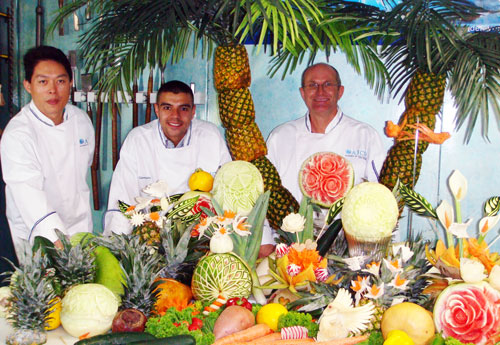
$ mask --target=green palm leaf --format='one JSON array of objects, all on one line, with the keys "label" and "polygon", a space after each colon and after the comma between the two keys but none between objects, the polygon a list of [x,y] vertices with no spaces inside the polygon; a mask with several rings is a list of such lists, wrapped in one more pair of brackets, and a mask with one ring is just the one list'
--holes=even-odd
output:
[{"label": "green palm leaf", "polygon": [[409,208],[416,213],[422,216],[427,217],[438,219],[437,213],[429,202],[422,196],[418,193],[412,190],[405,185],[401,183],[399,189],[402,199]]}]

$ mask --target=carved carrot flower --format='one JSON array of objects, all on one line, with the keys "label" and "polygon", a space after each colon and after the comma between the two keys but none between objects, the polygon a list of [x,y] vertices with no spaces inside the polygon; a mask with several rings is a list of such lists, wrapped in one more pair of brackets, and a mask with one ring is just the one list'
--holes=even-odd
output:
[{"label": "carved carrot flower", "polygon": [[366,298],[375,299],[377,299],[383,296],[385,287],[383,282],[379,285],[373,284],[372,285],[367,287],[367,292],[365,295]]},{"label": "carved carrot flower", "polygon": [[409,283],[409,280],[402,278],[400,274],[398,272],[393,279],[388,285],[398,289],[401,290],[406,290]]}]

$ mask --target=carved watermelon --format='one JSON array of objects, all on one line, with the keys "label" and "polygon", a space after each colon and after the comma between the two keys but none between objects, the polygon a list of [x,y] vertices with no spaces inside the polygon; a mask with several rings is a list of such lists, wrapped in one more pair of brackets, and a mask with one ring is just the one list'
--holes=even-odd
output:
[{"label": "carved watermelon", "polygon": [[221,294],[227,298],[238,297],[250,297],[252,286],[252,279],[250,270],[243,260],[234,253],[224,253],[222,254],[210,254],[200,259],[193,273],[191,288],[195,299],[209,303],[214,301]]},{"label": "carved watermelon", "polygon": [[442,332],[445,337],[451,336],[459,340],[464,343],[473,343],[479,345],[483,345],[497,334],[500,328],[500,292],[485,282],[480,283],[471,284],[465,283],[452,285],[443,290],[436,300],[433,313],[437,332]]},{"label": "carved watermelon", "polygon": [[332,152],[320,152],[310,156],[304,162],[299,173],[299,184],[303,194],[309,197],[315,203],[328,208],[337,200],[343,197],[350,190],[354,183],[354,171],[350,162],[345,158]]}]

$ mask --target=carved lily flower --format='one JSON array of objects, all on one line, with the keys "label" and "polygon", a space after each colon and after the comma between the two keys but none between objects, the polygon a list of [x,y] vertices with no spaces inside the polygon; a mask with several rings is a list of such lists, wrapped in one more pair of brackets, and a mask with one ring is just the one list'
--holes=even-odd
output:
[{"label": "carved lily flower", "polygon": [[500,219],[500,214],[499,214],[495,216],[484,217],[480,220],[479,225],[479,233],[481,237],[483,237],[497,224]]},{"label": "carved lily flower", "polygon": [[440,205],[436,208],[436,212],[441,223],[445,228],[448,231],[449,228],[454,221],[454,211],[452,206],[448,201],[444,200],[443,200]]},{"label": "carved lily flower", "polygon": [[452,193],[454,197],[457,201],[459,201],[463,200],[467,193],[467,181],[465,177],[459,170],[455,170],[450,177],[448,183],[449,181],[449,186]]}]

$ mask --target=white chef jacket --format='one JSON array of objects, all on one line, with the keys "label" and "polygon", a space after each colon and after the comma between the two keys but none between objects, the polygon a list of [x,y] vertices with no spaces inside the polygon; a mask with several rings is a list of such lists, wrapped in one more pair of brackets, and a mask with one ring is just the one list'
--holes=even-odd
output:
[{"label": "white chef jacket", "polygon": [[69,235],[79,232],[89,232],[93,230],[89,188],[86,181],[87,173],[92,161],[94,149],[94,128],[87,114],[77,107],[69,104],[65,107],[62,123],[58,125],[41,113],[32,101],[27,105],[14,117],[10,121],[6,127],[1,140],[1,158],[3,177],[6,184],[6,214],[16,251],[19,257],[19,245],[25,240],[33,241],[36,236],[43,236],[54,242],[57,238],[54,229],[56,228]]},{"label": "white chef jacket", "polygon": [[129,133],[120,151],[120,159],[113,174],[109,194],[108,209],[104,221],[104,234],[108,236],[112,233],[130,233],[132,228],[128,220],[118,209],[118,199],[128,204],[136,204],[135,198],[139,196],[148,196],[143,193],[143,188],[152,183],[162,180],[166,182],[169,187],[169,194],[182,193],[189,190],[188,179],[197,167],[213,175],[221,165],[232,160],[225,142],[217,127],[213,124],[202,120],[192,119],[188,137],[184,138],[184,147],[168,148],[165,137],[157,120],[135,128]]},{"label": "white chef jacket", "polygon": [[328,125],[324,133],[311,133],[309,113],[298,119],[287,122],[279,126],[272,131],[267,141],[268,153],[267,157],[276,167],[284,185],[300,203],[302,199],[302,194],[299,184],[299,171],[304,161],[312,154],[325,151],[337,153],[350,161],[354,168],[355,184],[365,181],[378,181],[378,175],[386,155],[380,136],[372,127],[365,123],[356,120],[344,114],[339,108],[337,114]]}]

